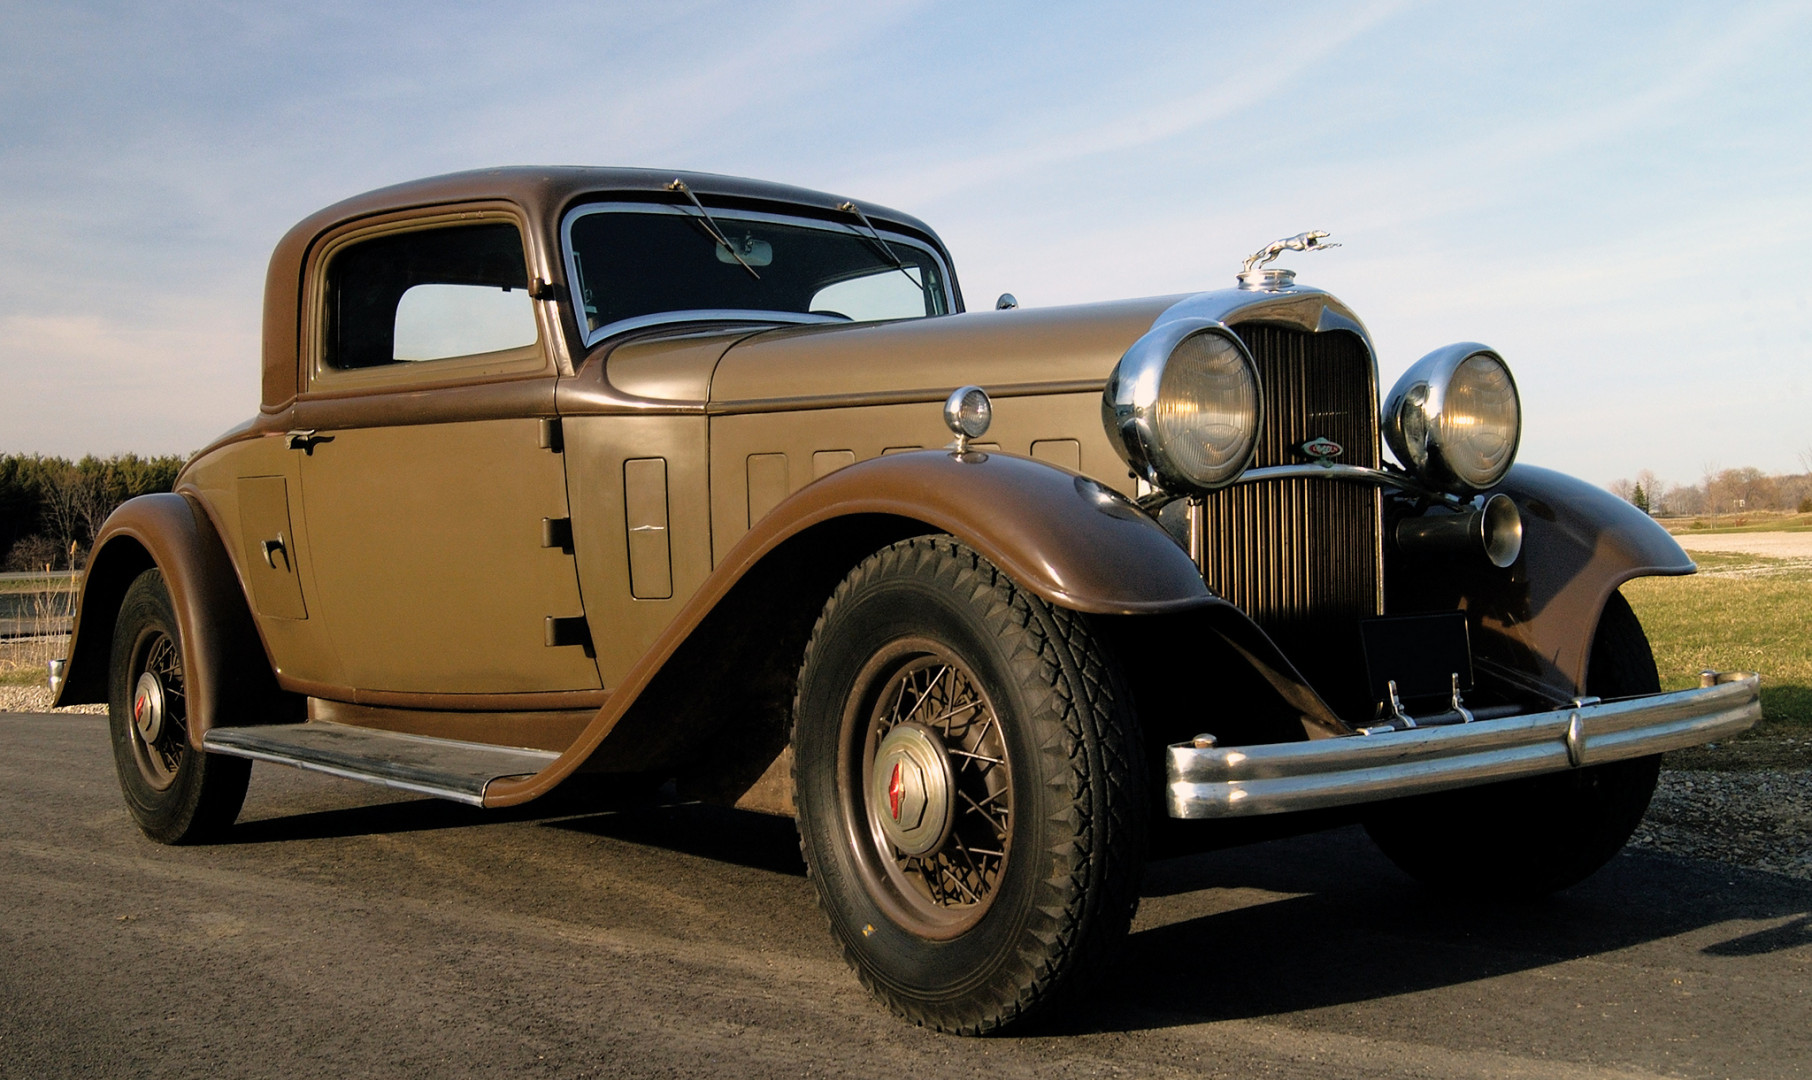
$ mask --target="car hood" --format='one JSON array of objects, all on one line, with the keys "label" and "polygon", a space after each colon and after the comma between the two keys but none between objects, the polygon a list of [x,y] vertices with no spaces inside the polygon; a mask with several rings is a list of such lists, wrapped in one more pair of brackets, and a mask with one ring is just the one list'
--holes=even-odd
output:
[{"label": "car hood", "polygon": [[1126,349],[1182,298],[1172,296],[1036,309],[1012,309],[883,323],[782,328],[747,336],[732,345],[716,365],[708,388],[712,411],[769,410],[791,404],[823,404],[828,399],[847,399],[854,404],[916,399],[932,393],[939,398],[960,385],[975,384],[995,392],[1010,387],[1033,392],[1044,386],[1052,392],[1098,389]]}]

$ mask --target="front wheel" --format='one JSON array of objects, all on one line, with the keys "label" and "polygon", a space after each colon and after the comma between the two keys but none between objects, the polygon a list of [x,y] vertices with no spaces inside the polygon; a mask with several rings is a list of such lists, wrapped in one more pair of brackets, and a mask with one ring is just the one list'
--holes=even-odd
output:
[{"label": "front wheel", "polygon": [[945,1031],[977,1034],[1047,1011],[1070,996],[1109,955],[1130,924],[1142,862],[1146,784],[1136,724],[1117,671],[1081,615],[1053,607],[1022,590],[972,550],[944,536],[895,543],[862,563],[841,583],[818,621],[801,670],[793,738],[801,848],[833,930],[865,985],[906,1019]]},{"label": "front wheel", "polygon": [[[1383,852],[1406,873],[1441,890],[1505,897],[1535,897],[1572,885],[1596,871],[1622,848],[1643,817],[1658,780],[1660,759],[1657,755],[1384,803],[1369,812],[1365,827]],[[1613,592],[1600,619],[1589,660],[1588,693],[1610,698],[1660,692],[1652,650],[1637,618],[1621,595]]]},{"label": "front wheel", "polygon": [[160,570],[148,569],[127,589],[114,627],[110,674],[109,723],[117,772],[130,815],[148,837],[166,844],[195,843],[215,838],[231,825],[242,805],[248,786],[251,761],[200,752],[190,745],[185,657],[174,605]]}]

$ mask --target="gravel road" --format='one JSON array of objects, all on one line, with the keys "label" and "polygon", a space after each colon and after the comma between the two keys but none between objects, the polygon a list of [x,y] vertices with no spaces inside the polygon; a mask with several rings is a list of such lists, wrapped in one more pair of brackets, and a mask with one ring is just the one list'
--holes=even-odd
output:
[{"label": "gravel road", "polygon": [[904,1026],[869,1001],[829,944],[787,821],[684,805],[617,812],[568,801],[490,813],[262,765],[231,844],[178,850],[148,843],[128,823],[113,779],[103,717],[0,715],[0,783],[11,795],[0,828],[0,1077],[126,1076],[467,1077],[903,1075],[1014,1077],[1792,1077],[1812,1064],[1812,883],[1697,858],[1632,851],[1580,887],[1532,907],[1453,906],[1413,887],[1351,829],[1153,864],[1122,974],[1101,987],[1096,1010],[1067,1028],[1003,1039],[951,1039]]},{"label": "gravel road", "polygon": [[1812,558],[1812,532],[1762,532],[1700,535],[1688,534],[1675,536],[1675,540],[1689,552],[1743,553],[1770,557],[1799,559]]}]

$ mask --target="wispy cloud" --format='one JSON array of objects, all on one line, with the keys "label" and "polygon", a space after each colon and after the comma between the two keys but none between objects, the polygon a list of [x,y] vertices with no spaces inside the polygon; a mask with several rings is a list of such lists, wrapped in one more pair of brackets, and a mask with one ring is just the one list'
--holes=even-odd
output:
[{"label": "wispy cloud", "polygon": [[[1215,77],[1211,85],[1173,100],[1160,100],[1132,113],[1103,120],[1089,113],[1076,118],[1077,122],[1032,141],[1003,140],[1004,146],[902,172],[893,170],[871,177],[866,185],[884,193],[895,191],[931,203],[963,191],[997,185],[1013,178],[1107,154],[1132,155],[1152,145],[1191,133],[1216,121],[1256,107],[1281,94],[1305,73],[1326,61],[1339,50],[1413,6],[1413,0],[1378,0],[1341,17],[1305,19],[1240,52],[1234,66],[1206,65]],[[1216,51],[1217,61],[1227,54]]]},{"label": "wispy cloud", "polygon": [[[1539,0],[1509,8],[1306,0],[1287,8],[1019,3],[672,0],[657,7],[562,0],[536,4],[325,1],[289,8],[239,0],[175,9],[141,0],[0,6],[0,450],[189,449],[247,414],[255,402],[258,296],[271,243],[302,214],[361,189],[440,171],[509,162],[638,164],[754,175],[841,191],[923,214],[951,241],[972,300],[1009,288],[1031,305],[1220,287],[1254,245],[1308,227],[1331,228],[1347,247],[1296,265],[1364,312],[1391,366],[1446,340],[1481,338],[1513,352],[1531,404],[1530,448],[1589,476],[1618,476],[1617,455],[1697,460],[1671,401],[1713,401],[1693,374],[1713,367],[1722,386],[1771,388],[1752,424],[1717,429],[1724,459],[1785,469],[1811,399],[1812,320],[1811,85],[1802,75],[1812,16],[1806,3],[1583,7]],[[1608,395],[1631,406],[1595,418],[1604,439],[1568,436]]]}]

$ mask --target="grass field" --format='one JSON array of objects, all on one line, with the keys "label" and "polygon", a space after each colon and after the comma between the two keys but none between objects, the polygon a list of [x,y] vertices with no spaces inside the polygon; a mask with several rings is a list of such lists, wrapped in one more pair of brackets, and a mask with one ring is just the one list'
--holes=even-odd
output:
[{"label": "grass field", "polygon": [[0,639],[0,686],[41,686],[46,684],[46,661],[67,653],[67,616],[74,601],[75,579],[67,575],[0,578],[0,617],[8,628],[8,633],[22,636]]},{"label": "grass field", "polygon": [[32,594],[48,591],[66,591],[75,589],[76,578],[66,574],[40,575],[29,576],[9,574],[0,578],[0,595],[11,594]]},{"label": "grass field", "polygon": [[1724,750],[1730,751],[1682,750],[1670,763],[1679,767],[1734,768],[1812,765],[1812,560],[1770,558],[1753,555],[1698,553],[1699,574],[1683,578],[1643,578],[1626,584],[1621,590],[1644,625],[1653,648],[1664,689],[1678,689],[1697,685],[1697,673],[1704,668],[1757,671],[1761,674],[1764,717],[1754,730]]},{"label": "grass field", "polygon": [[1717,517],[1707,516],[1662,520],[1662,524],[1677,535],[1701,535],[1768,532],[1799,532],[1812,531],[1812,514],[1772,514],[1759,512],[1754,514]]}]

